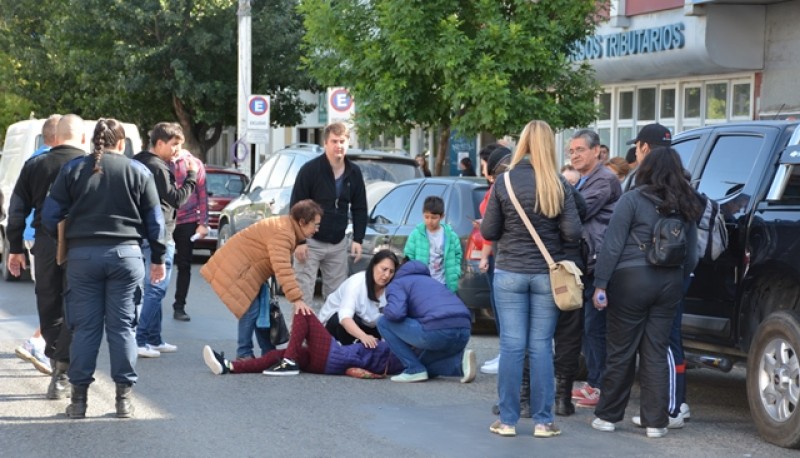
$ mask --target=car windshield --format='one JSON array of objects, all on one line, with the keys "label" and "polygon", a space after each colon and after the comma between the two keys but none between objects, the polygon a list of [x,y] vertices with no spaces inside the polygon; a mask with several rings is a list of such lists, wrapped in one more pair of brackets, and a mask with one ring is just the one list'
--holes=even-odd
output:
[{"label": "car windshield", "polygon": [[206,176],[206,186],[208,195],[218,197],[236,197],[240,195],[244,189],[246,184],[244,178],[236,174],[224,173],[208,173]]},{"label": "car windshield", "polygon": [[416,177],[416,166],[412,164],[401,162],[395,162],[384,160],[379,160],[360,158],[354,158],[353,160],[361,169],[364,180],[367,184],[378,181],[387,181],[395,183],[399,183]]}]

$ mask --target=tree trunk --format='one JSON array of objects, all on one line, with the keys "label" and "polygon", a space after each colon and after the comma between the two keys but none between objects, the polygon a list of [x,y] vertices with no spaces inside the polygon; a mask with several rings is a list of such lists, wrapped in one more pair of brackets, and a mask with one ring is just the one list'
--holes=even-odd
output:
[{"label": "tree trunk", "polygon": [[450,125],[445,125],[441,127],[439,136],[438,149],[436,153],[435,172],[435,176],[443,176],[442,170],[445,163],[449,163],[448,159],[449,155],[449,149]]},{"label": "tree trunk", "polygon": [[173,95],[172,98],[174,112],[183,131],[185,140],[184,141],[183,148],[188,150],[202,161],[206,162],[205,151],[202,151],[195,132],[193,128],[194,124],[193,115],[190,111],[177,96]]},{"label": "tree trunk", "polygon": [[[177,118],[183,130],[185,139],[183,148],[190,151],[194,156],[198,158],[205,164],[207,160],[206,154],[209,149],[217,143],[223,130],[222,123],[216,123],[210,126],[204,122],[200,123],[195,122],[193,114],[183,103],[178,97],[173,96],[173,107]],[[212,130],[212,135],[208,135],[208,130]]]}]

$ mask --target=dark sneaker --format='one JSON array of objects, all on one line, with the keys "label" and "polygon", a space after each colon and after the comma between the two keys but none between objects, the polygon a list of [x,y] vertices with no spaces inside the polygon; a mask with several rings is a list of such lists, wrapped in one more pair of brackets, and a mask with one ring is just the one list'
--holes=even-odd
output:
[{"label": "dark sneaker", "polygon": [[182,309],[175,309],[174,314],[174,318],[175,320],[187,322],[191,320],[190,316]]},{"label": "dark sneaker", "polygon": [[287,358],[283,358],[281,362],[262,372],[264,375],[277,376],[289,376],[298,375],[300,371],[299,368],[295,362]]},{"label": "dark sneaker", "polygon": [[560,435],[561,433],[560,429],[553,423],[541,423],[535,425],[533,436],[539,438],[545,438],[554,437]]},{"label": "dark sneaker", "polygon": [[203,349],[203,357],[206,364],[212,372],[213,374],[218,375],[230,373],[230,363],[224,359],[224,354],[212,350],[210,346],[206,345]]}]

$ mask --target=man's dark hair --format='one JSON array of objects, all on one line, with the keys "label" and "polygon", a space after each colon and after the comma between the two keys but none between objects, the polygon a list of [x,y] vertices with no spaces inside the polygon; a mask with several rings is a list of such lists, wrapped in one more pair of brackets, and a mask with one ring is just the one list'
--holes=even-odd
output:
[{"label": "man's dark hair", "polygon": [[589,129],[580,129],[572,135],[571,139],[583,138],[586,142],[589,148],[593,148],[600,145],[600,138],[596,131]]},{"label": "man's dark hair", "polygon": [[183,142],[185,138],[180,124],[167,122],[162,122],[155,125],[149,133],[150,146],[154,147],[159,140],[166,143],[175,138],[176,138]]},{"label": "man's dark hair", "polygon": [[423,206],[423,212],[435,214],[440,216],[444,215],[445,206],[442,198],[438,196],[428,196],[425,200]]}]

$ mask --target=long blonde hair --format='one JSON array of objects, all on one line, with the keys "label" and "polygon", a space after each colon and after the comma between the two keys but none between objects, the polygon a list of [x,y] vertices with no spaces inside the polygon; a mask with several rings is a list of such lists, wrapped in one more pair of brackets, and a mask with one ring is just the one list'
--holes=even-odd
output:
[{"label": "long blonde hair", "polygon": [[529,156],[529,160],[533,168],[536,185],[536,205],[535,210],[550,218],[558,216],[562,211],[564,199],[564,189],[558,173],[556,162],[555,140],[553,132],[549,125],[544,121],[534,120],[527,124],[520,135],[520,139],[512,158],[509,169],[513,169],[525,156]]}]

